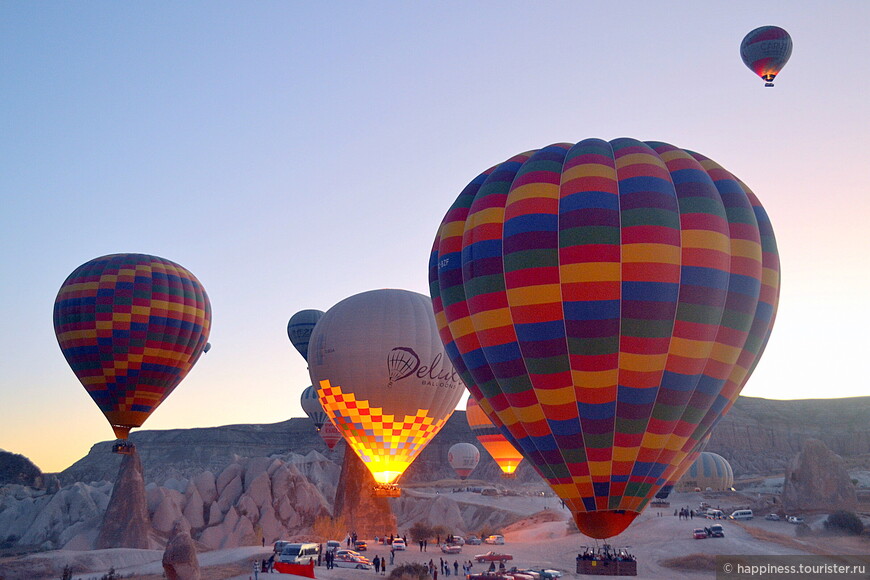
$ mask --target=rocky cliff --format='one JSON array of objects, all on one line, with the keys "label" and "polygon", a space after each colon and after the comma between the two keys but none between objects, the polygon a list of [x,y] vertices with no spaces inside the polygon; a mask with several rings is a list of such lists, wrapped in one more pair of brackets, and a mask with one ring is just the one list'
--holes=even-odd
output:
[{"label": "rocky cliff", "polygon": [[862,397],[839,399],[814,399],[785,401],[740,397],[730,412],[716,427],[706,450],[722,455],[729,461],[737,478],[755,475],[783,474],[791,461],[801,450],[806,439],[819,439],[832,451],[843,458],[847,468],[870,468],[870,397]]}]

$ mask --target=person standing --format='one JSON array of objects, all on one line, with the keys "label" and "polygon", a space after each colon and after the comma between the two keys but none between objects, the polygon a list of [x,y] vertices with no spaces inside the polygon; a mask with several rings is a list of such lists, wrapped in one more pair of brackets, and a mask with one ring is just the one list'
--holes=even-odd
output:
[{"label": "person standing", "polygon": [[391,547],[390,552],[390,565],[394,565],[395,549]]},{"label": "person standing", "polygon": [[386,565],[386,559],[385,557],[381,559],[380,565],[381,575],[385,575]]},{"label": "person standing", "polygon": [[379,572],[380,566],[380,560],[378,556],[374,556],[376,557],[372,561],[374,569],[376,573]]}]

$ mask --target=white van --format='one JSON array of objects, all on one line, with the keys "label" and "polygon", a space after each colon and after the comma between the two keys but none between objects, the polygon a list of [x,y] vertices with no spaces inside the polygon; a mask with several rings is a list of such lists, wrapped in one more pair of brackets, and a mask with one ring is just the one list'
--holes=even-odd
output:
[{"label": "white van", "polygon": [[318,544],[312,543],[293,543],[285,545],[278,558],[277,561],[283,563],[303,564],[307,565],[313,562],[316,563],[319,548]]},{"label": "white van", "polygon": [[729,517],[733,520],[752,520],[754,515],[752,510],[746,509],[748,510],[737,510],[732,513]]}]

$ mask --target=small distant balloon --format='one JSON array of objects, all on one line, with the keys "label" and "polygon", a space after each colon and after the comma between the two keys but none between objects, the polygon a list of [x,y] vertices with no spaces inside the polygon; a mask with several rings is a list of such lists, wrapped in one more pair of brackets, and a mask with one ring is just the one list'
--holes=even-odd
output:
[{"label": "small distant balloon", "polygon": [[479,463],[480,453],[478,449],[470,443],[464,442],[459,442],[450,447],[448,451],[448,462],[462,480],[466,479]]},{"label": "small distant balloon", "polygon": [[291,317],[288,323],[287,329],[288,337],[293,345],[306,361],[308,360],[308,347],[311,334],[318,320],[323,316],[324,312],[319,310],[307,309],[298,312]]},{"label": "small distant balloon", "polygon": [[765,81],[765,87],[772,87],[775,78],[786,64],[791,56],[793,46],[791,38],[787,31],[776,26],[763,26],[753,30],[744,37],[740,47],[741,58],[746,66]]},{"label": "small distant balloon", "polygon": [[301,406],[303,410],[313,422],[316,429],[320,431],[324,424],[328,422],[327,416],[323,409],[318,397],[317,391],[313,386],[309,386],[303,390],[301,397]]}]

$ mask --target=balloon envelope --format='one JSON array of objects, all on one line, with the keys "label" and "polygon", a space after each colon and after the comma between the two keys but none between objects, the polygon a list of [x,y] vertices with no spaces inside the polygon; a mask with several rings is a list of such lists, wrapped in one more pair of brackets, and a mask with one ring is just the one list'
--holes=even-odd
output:
[{"label": "balloon envelope", "polygon": [[517,468],[522,461],[523,457],[487,416],[472,395],[466,402],[466,416],[469,427],[478,440],[492,457],[502,471],[504,477],[513,477]]},{"label": "balloon envelope", "polygon": [[465,188],[447,213],[437,234],[430,262],[430,292],[446,349],[469,389],[498,428],[535,467],[570,508],[581,531],[595,538],[609,538],[625,529],[732,404],[757,363],[772,328],[779,292],[779,263],[772,228],[755,195],[735,177],[707,157],[663,143],[621,139],[589,139],[576,144],[557,144],[516,156],[482,173]]},{"label": "balloon envelope", "polygon": [[310,336],[318,321],[324,313],[320,310],[308,309],[297,312],[291,317],[288,323],[287,329],[288,337],[293,345],[306,361],[308,360],[308,351]]},{"label": "balloon envelope", "polygon": [[677,484],[681,490],[693,490],[697,488],[704,490],[723,491],[730,490],[734,483],[733,471],[728,461],[720,455],[710,452],[701,452],[697,458],[690,465]]},{"label": "balloon envelope", "polygon": [[94,259],[75,269],[61,286],[54,304],[54,327],[60,348],[73,371],[111,424],[118,438],[126,439],[131,428],[139,427],[184,378],[206,348],[211,325],[211,307],[203,287],[193,274],[179,265],[163,258],[140,254],[115,254]]},{"label": "balloon envelope", "polygon": [[309,417],[314,424],[316,429],[320,431],[324,424],[328,421],[327,416],[319,400],[316,389],[311,385],[302,391],[300,404],[303,410]]},{"label": "balloon envelope", "polygon": [[793,46],[791,37],[784,29],[774,26],[764,26],[755,29],[746,35],[741,43],[740,54],[745,65],[757,75],[766,81],[766,86],[773,86],[773,80],[786,64],[791,55]]},{"label": "balloon envelope", "polygon": [[402,290],[386,289],[361,293],[341,301],[326,312],[312,332],[309,354],[309,371],[324,410],[353,450],[363,461],[379,484],[391,484],[400,476],[451,415],[464,391],[463,386],[444,352],[432,312],[431,300],[423,295]]},{"label": "balloon envelope", "polygon": [[466,479],[478,464],[480,457],[480,451],[473,445],[466,442],[460,442],[451,446],[448,451],[448,462],[462,480]]}]

